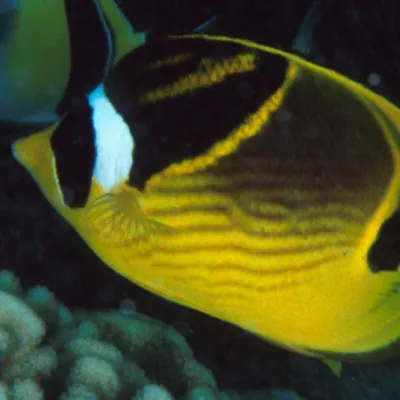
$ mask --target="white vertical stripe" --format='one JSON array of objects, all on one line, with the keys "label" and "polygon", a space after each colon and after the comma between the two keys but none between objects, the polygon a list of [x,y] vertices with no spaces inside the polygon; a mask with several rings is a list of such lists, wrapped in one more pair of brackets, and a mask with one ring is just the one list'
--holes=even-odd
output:
[{"label": "white vertical stripe", "polygon": [[92,122],[95,134],[95,148],[96,152],[94,172],[94,176],[105,191],[109,191],[116,185],[128,179],[133,163],[133,159],[134,141],[128,126],[109,100],[105,94],[103,85],[101,85],[88,95],[89,103],[93,111],[92,118]]}]

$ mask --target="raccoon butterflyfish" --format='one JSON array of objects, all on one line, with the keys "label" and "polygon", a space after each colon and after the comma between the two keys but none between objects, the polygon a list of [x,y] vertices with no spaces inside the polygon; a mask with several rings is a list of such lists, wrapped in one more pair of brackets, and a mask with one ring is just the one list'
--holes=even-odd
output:
[{"label": "raccoon butterflyfish", "polygon": [[113,69],[103,84],[90,93],[85,104],[65,116],[60,123],[14,142],[13,151],[16,158],[30,173],[50,203],[75,229],[97,255],[114,270],[133,282],[161,296],[241,327],[274,343],[302,353],[344,360],[379,359],[389,356],[400,340],[400,213],[398,209],[400,178],[399,135],[400,111],[384,98],[333,71],[308,62],[297,56],[245,40],[203,35],[168,37],[148,43],[127,54]]},{"label": "raccoon butterflyfish", "polygon": [[58,119],[57,115],[65,112],[69,105],[76,103],[94,89],[102,80],[108,68],[128,52],[139,45],[144,40],[141,35],[134,33],[130,24],[118,7],[115,0],[20,0],[14,2],[12,23],[5,41],[0,47],[0,120],[24,123],[29,122],[50,122]]}]

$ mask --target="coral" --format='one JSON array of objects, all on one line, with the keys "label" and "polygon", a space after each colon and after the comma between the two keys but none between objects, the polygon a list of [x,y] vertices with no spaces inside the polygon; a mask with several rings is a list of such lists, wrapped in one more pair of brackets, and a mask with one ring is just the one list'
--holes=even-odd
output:
[{"label": "coral", "polygon": [[3,270],[0,274],[0,400],[36,400],[49,399],[72,400],[117,400],[121,399],[148,400],[167,400],[182,399],[193,400],[286,399],[301,400],[296,394],[288,391],[270,390],[240,394],[235,391],[219,392],[213,374],[195,359],[192,351],[185,339],[174,329],[158,321],[133,311],[71,311],[59,302],[47,288],[35,287],[25,293],[21,288],[18,280],[11,272]]},{"label": "coral", "polygon": [[21,290],[18,280],[9,272],[3,270],[0,274],[0,399],[21,399],[38,400],[46,398],[68,400],[91,399],[107,399],[170,400],[180,396],[190,399],[215,399],[218,395],[216,383],[212,373],[194,359],[192,351],[183,337],[174,329],[158,321],[137,313],[125,316],[116,311],[89,312],[81,311],[71,312],[57,301],[51,292],[44,288],[36,287],[25,293]]}]

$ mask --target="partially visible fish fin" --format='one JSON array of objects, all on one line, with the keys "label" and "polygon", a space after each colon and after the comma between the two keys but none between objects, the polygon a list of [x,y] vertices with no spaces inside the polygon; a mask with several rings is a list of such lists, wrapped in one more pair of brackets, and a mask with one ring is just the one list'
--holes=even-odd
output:
[{"label": "partially visible fish fin", "polygon": [[105,18],[113,36],[113,50],[114,56],[113,65],[126,54],[145,42],[145,34],[143,33],[135,32],[130,22],[119,7],[116,1],[103,0],[99,0],[99,3],[103,11]]},{"label": "partially visible fish fin", "polygon": [[171,228],[159,222],[152,220],[145,215],[139,203],[140,192],[124,183],[118,189],[100,196],[89,206],[87,213],[87,218],[90,228],[97,232],[103,240],[118,245],[123,245],[149,238],[154,234],[161,231],[169,231]]},{"label": "partially visible fish fin", "polygon": [[329,359],[324,359],[323,361],[326,366],[332,371],[334,375],[340,378],[341,376],[342,364],[340,361]]},{"label": "partially visible fish fin", "polygon": [[315,31],[317,26],[325,15],[330,7],[331,4],[329,0],[314,0],[310,8],[306,13],[302,21],[298,31],[293,41],[292,45],[292,49],[296,51],[305,56],[309,55],[312,51],[315,45],[314,41]]},{"label": "partially visible fish fin", "polygon": [[205,21],[193,29],[193,32],[198,33],[203,33],[207,32],[215,22],[218,16],[214,15],[213,16],[209,18]]}]

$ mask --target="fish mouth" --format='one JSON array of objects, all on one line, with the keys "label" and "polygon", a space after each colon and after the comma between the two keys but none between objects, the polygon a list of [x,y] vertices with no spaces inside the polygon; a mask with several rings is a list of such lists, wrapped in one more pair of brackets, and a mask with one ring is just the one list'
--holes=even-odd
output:
[{"label": "fish mouth", "polygon": [[49,143],[51,135],[56,126],[55,124],[53,129],[51,129],[37,132],[25,137],[22,137],[14,141],[11,145],[12,156],[22,165],[26,168],[32,169],[41,164],[50,157],[49,150],[50,152],[50,143]]},{"label": "fish mouth", "polygon": [[40,145],[36,139],[30,136],[18,139],[12,143],[11,147],[13,158],[26,168],[34,169],[34,168],[39,162],[40,158],[40,154],[43,152]]}]

